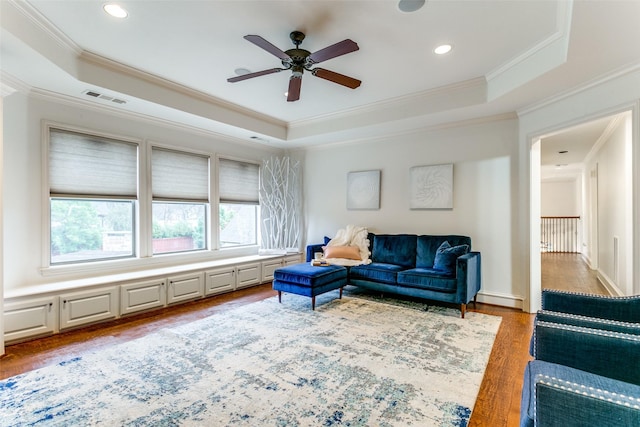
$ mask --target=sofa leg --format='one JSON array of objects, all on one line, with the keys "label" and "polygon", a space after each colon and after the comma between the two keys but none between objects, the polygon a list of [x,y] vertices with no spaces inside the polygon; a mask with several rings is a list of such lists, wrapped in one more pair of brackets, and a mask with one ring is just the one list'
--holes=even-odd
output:
[{"label": "sofa leg", "polygon": [[474,309],[478,308],[477,307],[476,302],[477,304],[477,293],[474,297],[473,301],[474,305]]},{"label": "sofa leg", "polygon": [[340,287],[339,290],[339,299],[342,299],[343,293],[343,287]]},{"label": "sofa leg", "polygon": [[316,297],[314,296],[312,296],[312,310],[315,310],[315,301]]},{"label": "sofa leg", "polygon": [[466,308],[466,304],[461,304],[461,318],[463,318],[464,320],[465,316]]},{"label": "sofa leg", "polygon": [[278,291],[278,298],[280,304],[281,302],[282,296],[282,292],[280,291]]}]

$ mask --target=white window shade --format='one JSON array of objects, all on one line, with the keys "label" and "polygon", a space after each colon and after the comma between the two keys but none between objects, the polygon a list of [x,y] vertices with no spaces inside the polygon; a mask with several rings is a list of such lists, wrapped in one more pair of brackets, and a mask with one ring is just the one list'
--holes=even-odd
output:
[{"label": "white window shade", "polygon": [[154,200],[171,201],[184,201],[208,203],[209,199],[209,158],[205,156],[153,147],[152,152],[152,191]]},{"label": "white window shade", "polygon": [[221,203],[236,203],[259,204],[259,165],[251,163],[225,159],[219,159],[219,198]]},{"label": "white window shade", "polygon": [[50,132],[49,151],[49,183],[51,196],[85,196],[133,199],[137,198],[137,154],[138,146],[132,143],[52,128]]}]

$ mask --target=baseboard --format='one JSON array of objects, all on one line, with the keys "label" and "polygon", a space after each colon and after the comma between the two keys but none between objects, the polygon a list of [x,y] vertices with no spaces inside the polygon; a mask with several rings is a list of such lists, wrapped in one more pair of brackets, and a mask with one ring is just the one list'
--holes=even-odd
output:
[{"label": "baseboard", "polygon": [[624,296],[624,294],[606,274],[599,269],[597,271],[597,278],[600,282],[605,288],[612,296]]},{"label": "baseboard", "polygon": [[484,291],[480,291],[478,294],[477,301],[483,303],[505,307],[523,309],[523,298],[516,296]]}]

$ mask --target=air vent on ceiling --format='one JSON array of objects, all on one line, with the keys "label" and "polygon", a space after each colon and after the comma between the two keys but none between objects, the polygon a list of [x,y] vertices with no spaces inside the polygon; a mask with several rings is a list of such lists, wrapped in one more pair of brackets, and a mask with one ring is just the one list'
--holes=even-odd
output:
[{"label": "air vent on ceiling", "polygon": [[119,104],[126,104],[127,101],[122,99],[116,98],[91,90],[86,90],[88,91],[82,92],[86,95],[95,98],[110,102],[113,102]]}]

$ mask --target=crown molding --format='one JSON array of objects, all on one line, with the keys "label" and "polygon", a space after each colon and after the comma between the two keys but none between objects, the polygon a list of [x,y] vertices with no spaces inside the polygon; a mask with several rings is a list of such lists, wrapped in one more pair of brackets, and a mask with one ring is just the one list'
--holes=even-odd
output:
[{"label": "crown molding", "polygon": [[220,141],[231,143],[235,145],[240,144],[254,148],[258,145],[279,151],[283,149],[277,147],[258,143],[235,137],[207,129],[183,123],[122,109],[115,106],[106,105],[95,101],[81,99],[37,88],[32,88],[29,92],[29,96],[46,101],[83,109],[103,114],[107,113],[113,116],[125,119],[167,128],[171,128],[180,131],[198,135],[209,138],[213,138]]},{"label": "crown molding", "polygon": [[3,70],[0,70],[0,96],[6,97],[16,92],[28,93],[31,89],[27,84],[7,73]]},{"label": "crown molding", "polygon": [[640,62],[636,62],[619,68],[592,79],[579,86],[563,91],[556,95],[524,107],[516,111],[519,117],[522,117],[564,100],[580,94],[594,88],[602,85],[610,81],[615,80],[626,75],[640,71]]},{"label": "crown molding", "polygon": [[470,80],[396,97],[367,105],[307,119],[291,122],[288,128],[288,139],[293,140],[327,133],[326,129],[337,131],[362,127],[366,127],[376,124],[436,113],[479,104],[486,102],[486,81],[484,77],[479,77]]},{"label": "crown molding", "polygon": [[607,125],[603,132],[598,138],[590,150],[587,154],[583,163],[587,164],[595,157],[598,152],[606,143],[617,128],[622,120],[626,113],[622,113],[613,117],[611,121]]},{"label": "crown molding", "polygon": [[377,135],[372,137],[365,137],[349,139],[329,143],[298,147],[292,150],[299,151],[314,151],[334,148],[338,146],[351,145],[357,145],[375,142],[382,142],[391,138],[401,137],[415,135],[420,133],[440,131],[449,129],[473,126],[511,120],[517,120],[518,116],[513,111],[505,113],[482,117],[440,123],[400,130]]},{"label": "crown molding", "polygon": [[189,87],[166,79],[158,76],[129,66],[89,51],[83,50],[79,56],[80,61],[83,61],[101,68],[111,70],[121,74],[142,80],[154,86],[167,89],[171,91],[179,93],[190,98],[214,105],[223,109],[231,111],[265,122],[278,126],[286,127],[286,122],[274,118],[274,117],[245,108]]},{"label": "crown molding", "polygon": [[42,33],[55,42],[60,46],[76,54],[80,54],[82,50],[75,42],[58,29],[34,7],[26,1],[8,0],[1,0],[13,7],[33,24]]}]

